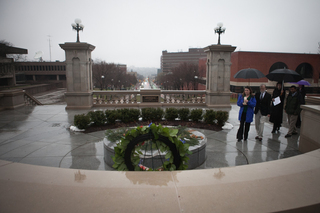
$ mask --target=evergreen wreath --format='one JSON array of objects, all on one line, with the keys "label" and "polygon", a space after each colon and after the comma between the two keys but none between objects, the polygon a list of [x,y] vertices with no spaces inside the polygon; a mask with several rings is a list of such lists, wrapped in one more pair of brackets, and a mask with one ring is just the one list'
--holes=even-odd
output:
[{"label": "evergreen wreath", "polygon": [[184,140],[180,139],[180,135],[178,135],[179,130],[166,127],[163,127],[161,124],[157,125],[151,123],[149,126],[141,126],[128,130],[114,149],[116,155],[112,157],[114,163],[113,167],[119,171],[129,171],[127,170],[136,171],[154,171],[153,169],[142,165],[140,157],[143,155],[142,150],[147,149],[148,145],[144,142],[151,139],[152,143],[151,151],[153,149],[159,150],[161,153],[165,153],[165,160],[162,166],[154,170],[158,171],[163,171],[184,170],[188,168],[188,162],[189,158],[185,155],[193,153],[189,149],[189,144],[186,144]]}]

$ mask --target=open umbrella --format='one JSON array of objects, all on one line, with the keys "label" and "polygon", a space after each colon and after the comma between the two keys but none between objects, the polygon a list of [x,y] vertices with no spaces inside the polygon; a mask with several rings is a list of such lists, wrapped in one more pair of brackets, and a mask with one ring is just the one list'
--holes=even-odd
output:
[{"label": "open umbrella", "polygon": [[303,79],[300,74],[299,74],[296,72],[295,71],[284,68],[285,69],[277,69],[273,71],[266,75],[267,78],[272,81],[282,82],[282,89],[283,91],[284,83],[285,82],[296,82]]},{"label": "open umbrella", "polygon": [[311,85],[308,81],[302,80],[301,80],[297,82],[289,82],[291,83],[301,85],[310,86]]},{"label": "open umbrella", "polygon": [[251,78],[261,78],[266,76],[263,73],[256,69],[250,68],[246,68],[248,69],[243,69],[237,72],[234,76],[234,78],[250,79]]},{"label": "open umbrella", "polygon": [[237,72],[234,76],[234,78],[249,79],[249,83],[250,85],[250,80],[251,78],[255,78],[256,79],[265,77],[265,75],[260,71],[256,69],[250,68],[246,68],[248,69],[243,69]]},{"label": "open umbrella", "polygon": [[286,82],[296,82],[303,79],[300,74],[292,70],[286,69],[277,69],[273,71],[266,75],[267,78],[272,81],[276,81],[281,82],[279,81]]}]

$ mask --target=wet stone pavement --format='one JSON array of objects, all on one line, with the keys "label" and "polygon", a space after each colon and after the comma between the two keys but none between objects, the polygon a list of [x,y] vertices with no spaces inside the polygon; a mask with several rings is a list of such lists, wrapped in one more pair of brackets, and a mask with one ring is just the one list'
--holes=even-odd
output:
[{"label": "wet stone pavement", "polygon": [[[24,107],[13,110],[0,111],[0,159],[10,161],[36,165],[66,168],[97,170],[114,170],[104,163],[103,143],[104,131],[95,132],[86,134],[79,132],[70,131],[69,128],[73,123],[74,115],[88,112],[90,110],[65,110],[65,105],[46,105],[42,106],[32,106]],[[205,134],[208,140],[206,149],[207,159],[204,164],[196,169],[204,169],[237,166],[276,160],[293,156],[300,154],[298,150],[299,140],[299,134],[288,138],[284,137],[288,130],[286,121],[278,134],[271,134],[272,126],[270,123],[265,124],[264,135],[262,142],[255,140],[255,132],[254,121],[251,125],[248,142],[237,142],[236,135],[239,124],[237,119],[238,113],[238,106],[232,105],[228,122],[235,126],[230,130],[215,131],[196,129]]]}]

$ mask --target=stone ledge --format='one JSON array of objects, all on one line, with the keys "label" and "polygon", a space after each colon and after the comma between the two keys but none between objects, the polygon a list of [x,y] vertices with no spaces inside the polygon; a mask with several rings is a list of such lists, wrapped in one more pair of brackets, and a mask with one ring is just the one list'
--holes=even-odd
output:
[{"label": "stone ledge", "polygon": [[104,212],[108,211],[129,212],[234,212],[290,212],[305,211],[316,212],[320,209],[320,149],[294,157],[270,162],[218,169],[166,172],[121,172],[80,170],[45,167],[0,161],[0,199],[2,212]]}]

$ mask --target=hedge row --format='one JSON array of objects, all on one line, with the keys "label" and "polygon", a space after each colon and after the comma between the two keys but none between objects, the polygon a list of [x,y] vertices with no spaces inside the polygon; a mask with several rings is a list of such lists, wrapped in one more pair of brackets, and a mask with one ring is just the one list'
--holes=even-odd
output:
[{"label": "hedge row", "polygon": [[203,119],[205,123],[211,124],[215,124],[223,126],[229,117],[229,113],[224,111],[205,110],[204,114],[202,109],[194,109],[190,111],[189,108],[183,108],[179,109],[175,108],[167,108],[165,111],[161,108],[143,108],[140,113],[140,109],[123,109],[100,111],[91,111],[86,114],[74,115],[74,125],[80,129],[86,129],[90,125],[95,126],[99,126],[107,124],[115,124],[116,120],[120,120],[124,123],[137,122],[140,116],[143,121],[150,121],[154,122],[161,121],[163,117],[168,121],[172,121],[178,118],[183,121],[189,121],[198,122]]}]

